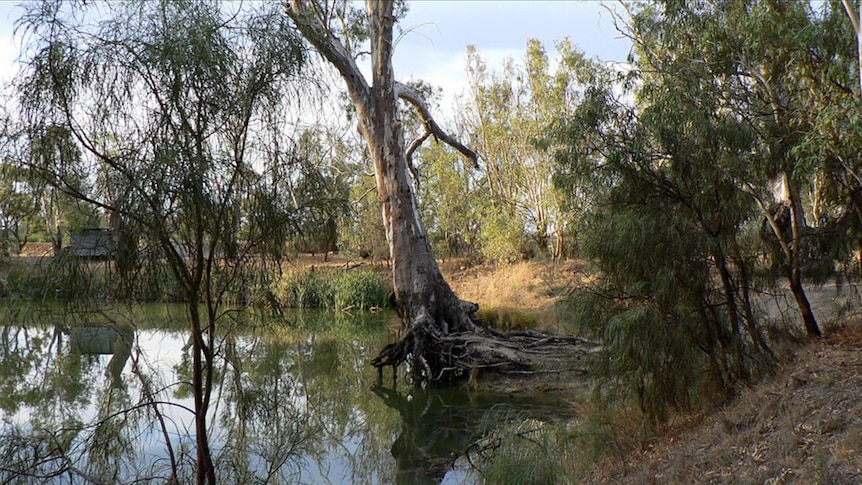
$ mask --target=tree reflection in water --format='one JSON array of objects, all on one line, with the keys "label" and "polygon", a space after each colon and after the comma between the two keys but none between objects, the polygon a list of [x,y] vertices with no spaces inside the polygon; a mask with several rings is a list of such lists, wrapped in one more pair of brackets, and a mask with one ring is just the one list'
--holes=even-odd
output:
[{"label": "tree reflection in water", "polygon": [[[177,481],[183,484],[194,478],[193,412],[184,390],[182,358],[171,373],[171,363],[154,360],[140,346],[131,326],[51,328],[0,326],[0,390],[0,415],[3,421],[0,437],[0,483],[116,483]],[[235,339],[230,337],[224,347],[227,357],[219,375],[223,382],[213,414],[220,416],[214,431],[220,480],[225,483],[262,483],[293,482],[298,472],[295,462],[312,431],[305,425],[307,421],[291,401],[292,375],[278,370],[281,357],[278,346],[261,345],[258,338],[241,347],[249,351],[237,356]],[[161,339],[179,342],[180,333]],[[154,332],[147,331],[148,338],[153,338]]]},{"label": "tree reflection in water", "polygon": [[[368,384],[377,380],[367,357],[388,338],[383,321],[336,320],[324,314],[320,324],[296,323],[296,327],[255,331],[242,326],[222,336],[218,349],[219,365],[215,372],[217,386],[209,412],[214,457],[219,483],[439,483],[468,448],[483,436],[483,416],[502,405],[528,417],[560,416],[561,404],[541,405],[534,399],[521,400],[454,389],[408,389],[409,395],[381,387],[369,389]],[[138,328],[114,322],[99,329],[67,326],[0,326],[0,483],[167,483],[174,477],[181,484],[194,480],[196,454],[190,392],[187,338],[180,321],[155,328],[138,317]],[[462,466],[453,475],[466,475]]]},{"label": "tree reflection in water", "polygon": [[[0,418],[0,483],[112,483],[192,481],[195,469],[194,422],[191,406],[187,337],[180,322],[167,322],[165,326],[176,330],[137,330],[114,323],[107,326],[0,326]],[[328,335],[300,322],[295,324],[304,329],[270,326],[256,333],[251,324],[223,335],[218,348],[219,366],[215,371],[216,390],[209,410],[214,458],[220,483],[248,483],[389,482],[391,458],[376,453],[398,422],[381,415],[385,407],[371,396],[364,384],[373,378],[373,370],[366,363],[367,349],[379,346],[378,339],[385,338],[381,316],[374,321],[324,321],[325,327],[339,330]]]},{"label": "tree reflection in water", "polygon": [[538,400],[533,397],[519,397],[490,393],[476,393],[460,388],[450,387],[444,388],[410,389],[408,394],[401,394],[395,389],[377,385],[372,390],[386,405],[398,411],[402,421],[400,433],[392,445],[391,452],[396,461],[396,484],[440,484],[461,456],[489,430],[486,421],[489,415],[515,419],[556,420],[573,416],[572,407],[563,402],[556,400]]}]

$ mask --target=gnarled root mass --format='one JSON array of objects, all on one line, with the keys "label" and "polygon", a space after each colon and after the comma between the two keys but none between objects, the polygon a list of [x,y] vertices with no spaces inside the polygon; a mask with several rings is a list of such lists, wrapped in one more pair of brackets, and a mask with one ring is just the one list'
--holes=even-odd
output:
[{"label": "gnarled root mass", "polygon": [[544,334],[534,331],[501,332],[490,327],[486,322],[474,318],[475,330],[444,334],[435,326],[411,326],[397,342],[387,345],[371,363],[378,369],[381,379],[384,366],[392,367],[393,371],[404,362],[409,362],[413,368],[410,373],[414,381],[447,382],[458,382],[480,373],[520,374],[524,375],[544,373],[571,372],[586,374],[587,368],[586,357],[599,349],[598,344],[579,337]]}]

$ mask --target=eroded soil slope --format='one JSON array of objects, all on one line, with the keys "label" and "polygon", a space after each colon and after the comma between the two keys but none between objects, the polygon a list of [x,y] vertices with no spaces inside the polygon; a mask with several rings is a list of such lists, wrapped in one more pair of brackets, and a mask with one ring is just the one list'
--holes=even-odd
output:
[{"label": "eroded soil slope", "polygon": [[670,432],[655,444],[624,458],[610,459],[595,469],[587,483],[738,484],[749,483],[862,484],[862,318],[856,317],[839,327],[832,328],[823,339],[809,343],[800,349],[795,359],[783,366],[769,382],[748,390],[727,407],[703,419],[699,425]]}]

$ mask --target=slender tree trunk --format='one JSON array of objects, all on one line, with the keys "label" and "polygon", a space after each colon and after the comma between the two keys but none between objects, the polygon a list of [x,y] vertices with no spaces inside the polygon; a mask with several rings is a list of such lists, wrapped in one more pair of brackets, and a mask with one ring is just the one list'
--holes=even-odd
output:
[{"label": "slender tree trunk", "polygon": [[802,221],[801,210],[801,204],[790,183],[789,177],[785,172],[782,176],[784,185],[788,193],[781,202],[789,204],[790,212],[791,235],[792,240],[788,241],[774,216],[766,206],[762,199],[752,192],[755,200],[760,207],[762,212],[779,244],[782,257],[781,266],[784,270],[804,323],[808,335],[818,337],[822,335],[804,290],[801,280],[801,269],[800,246]]},{"label": "slender tree trunk", "polygon": [[200,314],[197,303],[198,298],[189,298],[190,302],[189,306],[192,335],[193,373],[192,379],[195,410],[195,420],[197,463],[196,484],[201,485],[215,485],[216,481],[214,465],[208,439],[207,416],[209,405],[209,390],[211,386],[211,378],[212,366],[207,354],[207,346],[204,341]]},{"label": "slender tree trunk", "polygon": [[55,207],[55,195],[52,189],[48,189],[50,194],[42,196],[42,205],[47,231],[51,239],[52,247],[54,256],[58,256],[62,251],[62,234],[59,221],[60,221],[59,211]]},{"label": "slender tree trunk", "polygon": [[785,172],[784,176],[790,195],[791,226],[793,237],[791,252],[792,257],[788,263],[788,273],[790,287],[799,308],[808,336],[821,336],[822,334],[811,307],[801,281],[801,259],[800,250],[802,223],[802,206],[798,195],[790,185],[789,178]]},{"label": "slender tree trunk", "polygon": [[753,311],[750,292],[751,286],[748,267],[740,252],[737,244],[734,240],[733,247],[732,258],[740,276],[740,286],[742,294],[742,303],[746,328],[749,334],[756,346],[764,351],[774,359],[775,355],[769,347],[758,326]]}]

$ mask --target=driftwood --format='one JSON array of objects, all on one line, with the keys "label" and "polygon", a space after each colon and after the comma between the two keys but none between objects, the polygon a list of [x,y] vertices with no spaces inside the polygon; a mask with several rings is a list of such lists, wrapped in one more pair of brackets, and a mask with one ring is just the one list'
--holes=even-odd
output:
[{"label": "driftwood", "polygon": [[[435,382],[455,382],[464,381],[484,373],[493,373],[511,375],[526,375],[546,373],[571,372],[583,375],[587,374],[587,357],[600,348],[596,343],[577,336],[552,335],[530,330],[524,331],[502,332],[492,328],[484,320],[475,319],[476,330],[443,335],[431,328],[424,328],[422,356],[425,371],[424,380]],[[414,331],[409,331],[401,339],[384,347],[371,364],[378,369],[381,380],[384,367],[392,367],[394,372],[402,363],[407,362],[411,352],[415,351]]]}]

